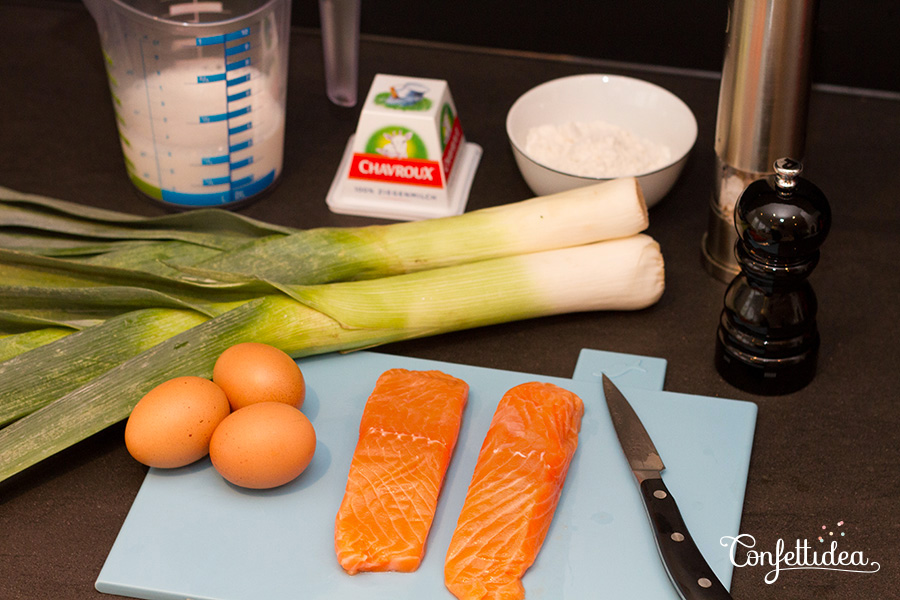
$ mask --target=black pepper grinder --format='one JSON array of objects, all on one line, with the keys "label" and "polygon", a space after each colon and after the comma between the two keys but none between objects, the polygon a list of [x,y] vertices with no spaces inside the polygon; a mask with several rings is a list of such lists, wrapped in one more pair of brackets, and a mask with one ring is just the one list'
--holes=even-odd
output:
[{"label": "black pepper grinder", "polygon": [[726,291],[717,334],[715,363],[718,371],[732,385],[749,392],[764,395],[786,394],[803,388],[814,378],[820,338],[816,323],[817,302],[813,289],[806,279],[819,261],[819,250],[831,226],[831,209],[826,197],[815,185],[799,176],[802,166],[798,161],[782,157],[774,162],[775,174],[751,183],[740,196],[735,208],[735,226],[738,238],[735,245],[735,255],[741,270],[734,278]]}]

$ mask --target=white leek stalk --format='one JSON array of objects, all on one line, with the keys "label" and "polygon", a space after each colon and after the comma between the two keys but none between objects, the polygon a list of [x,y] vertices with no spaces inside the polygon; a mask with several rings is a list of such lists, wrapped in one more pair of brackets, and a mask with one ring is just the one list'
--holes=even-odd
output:
[{"label": "white leek stalk", "polygon": [[601,310],[637,310],[654,304],[664,291],[664,264],[658,244],[648,235],[639,235],[592,244],[460,265],[381,279],[316,286],[283,286],[285,292],[306,305],[328,315],[345,328],[354,330],[392,328],[420,330],[436,333],[506,321],[556,314]]},{"label": "white leek stalk", "polygon": [[623,178],[555,194],[437,219],[349,229],[326,228],[309,230],[286,236],[263,239],[195,265],[199,275],[223,278],[221,273],[240,274],[285,284],[313,284],[354,279],[366,279],[500,257],[574,246],[634,235],[648,227],[648,213],[640,187],[634,178]]}]

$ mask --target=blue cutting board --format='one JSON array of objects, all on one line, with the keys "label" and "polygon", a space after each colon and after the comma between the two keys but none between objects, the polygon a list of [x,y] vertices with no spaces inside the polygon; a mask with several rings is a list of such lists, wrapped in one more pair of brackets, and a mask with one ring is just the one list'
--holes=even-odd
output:
[{"label": "blue cutting board", "polygon": [[[271,491],[244,490],[225,482],[206,459],[185,468],[170,470],[150,469],[97,580],[96,587],[101,592],[146,599],[237,600],[420,600],[454,599],[443,586],[443,560],[484,435],[499,399],[509,388],[527,381],[549,381],[581,395],[586,408],[578,447],[545,546],[523,580],[528,600],[580,600],[602,594],[607,598],[677,599],[659,559],[636,485],[616,439],[598,380],[600,370],[607,370],[633,404],[668,466],[663,476],[703,554],[726,586],[730,586],[732,566],[719,538],[738,534],[756,416],[755,404],[660,391],[666,363],[660,359],[585,350],[581,353],[573,380],[365,352],[314,357],[299,361],[308,385],[304,411],[317,429],[318,444],[313,462],[297,480]],[[333,543],[334,516],[341,501],[363,407],[380,373],[394,367],[443,370],[470,383],[470,396],[454,457],[449,468],[422,565],[416,573],[368,573],[346,576],[335,559]]]}]

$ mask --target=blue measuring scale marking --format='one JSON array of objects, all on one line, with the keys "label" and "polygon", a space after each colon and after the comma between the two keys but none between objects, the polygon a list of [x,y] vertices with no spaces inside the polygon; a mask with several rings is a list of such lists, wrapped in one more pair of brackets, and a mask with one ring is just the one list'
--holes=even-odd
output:
[{"label": "blue measuring scale marking", "polygon": [[[201,181],[204,186],[229,185],[228,191],[197,194],[162,190],[163,201],[186,205],[209,205],[224,204],[248,198],[268,187],[274,181],[275,173],[274,169],[262,177],[256,178],[253,174],[243,175],[237,171],[254,164],[253,154],[239,157],[234,156],[253,147],[253,136],[247,137],[247,132],[252,132],[252,104],[246,104],[251,96],[251,90],[248,86],[251,80],[251,74],[239,72],[251,66],[251,58],[245,55],[253,48],[249,39],[251,28],[247,27],[229,33],[195,38],[196,46],[222,45],[225,62],[225,72],[197,76],[197,84],[224,84],[226,99],[226,112],[198,116],[200,123],[227,123],[228,153],[223,155],[202,157],[201,164],[209,166],[227,164],[229,168],[228,175],[205,178]],[[234,105],[243,101],[243,106]]]}]

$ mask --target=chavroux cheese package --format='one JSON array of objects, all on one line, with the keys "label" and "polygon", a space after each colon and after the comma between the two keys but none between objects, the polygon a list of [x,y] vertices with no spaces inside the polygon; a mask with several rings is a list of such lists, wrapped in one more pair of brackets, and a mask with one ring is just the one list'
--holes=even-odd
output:
[{"label": "chavroux cheese package", "polygon": [[332,212],[405,220],[412,220],[454,215],[464,212],[472,180],[482,152],[480,147],[467,141],[447,81],[379,74],[374,79],[362,108],[356,131],[349,141],[341,164],[328,196],[327,203]]}]

